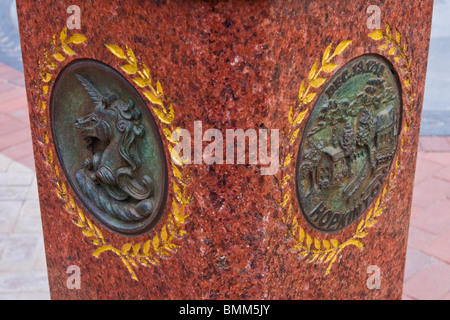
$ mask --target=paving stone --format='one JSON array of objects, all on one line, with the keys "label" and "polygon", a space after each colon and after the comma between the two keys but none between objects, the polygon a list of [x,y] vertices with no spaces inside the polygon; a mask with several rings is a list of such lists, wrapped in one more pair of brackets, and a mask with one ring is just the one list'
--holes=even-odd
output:
[{"label": "paving stone", "polygon": [[414,298],[422,300],[435,300],[444,298],[448,293],[450,286],[450,265],[440,261],[438,261],[429,267],[425,268],[406,281],[404,287],[404,293]]},{"label": "paving stone", "polygon": [[444,232],[439,235],[434,241],[430,243],[426,249],[423,251],[426,253],[446,262],[450,264],[450,226],[448,225],[447,224],[448,229]]},{"label": "paving stone", "polygon": [[417,228],[424,230],[437,235],[446,230],[450,225],[450,216],[449,212],[450,204],[450,199],[445,199],[438,201],[436,201],[426,208],[421,211],[420,215],[415,215],[411,216],[411,224]]},{"label": "paving stone", "polygon": [[434,259],[426,254],[412,248],[408,248],[407,251],[406,259],[405,272],[404,279],[407,280],[431,264],[436,263],[436,259]]},{"label": "paving stone", "polygon": [[437,178],[442,179],[448,182],[450,182],[450,165],[448,166],[447,166],[438,171],[433,173],[433,176]]},{"label": "paving stone", "polygon": [[24,200],[27,193],[29,189],[29,187],[23,186],[0,186],[0,201],[7,200],[14,200],[12,201],[20,200]]},{"label": "paving stone", "polygon": [[[26,195],[26,199],[29,200],[39,200],[38,190],[36,176],[31,184],[27,194]],[[39,206],[39,203],[38,204]],[[39,211],[39,208],[38,209]]]},{"label": "paving stone", "polygon": [[446,152],[450,152],[450,144],[446,137],[427,136],[423,136],[421,137],[420,138],[420,142],[421,146],[424,151],[435,151],[440,152],[444,151]]},{"label": "paving stone", "polygon": [[0,272],[0,293],[4,294],[17,293],[25,294],[34,292],[38,293],[42,293],[48,291],[48,278],[46,272],[16,272],[12,273],[8,272]]},{"label": "paving stone", "polygon": [[35,175],[30,169],[31,172],[16,172],[10,171],[4,172],[0,172],[0,185],[3,186],[30,186],[34,179]]},{"label": "paving stone", "polygon": [[450,156],[449,152],[422,152],[424,158],[431,161],[445,166],[450,165]]},{"label": "paving stone", "polygon": [[37,211],[35,208],[35,211],[39,214],[31,215],[32,214],[24,215],[20,215],[17,220],[17,221],[13,230],[14,233],[19,233],[36,234],[42,237],[42,225],[41,218],[39,212],[39,207],[37,207]]},{"label": "paving stone", "polygon": [[408,250],[413,249],[418,250],[422,250],[428,247],[433,241],[433,240],[437,238],[437,235],[421,229],[414,226],[415,225],[410,225],[409,231],[408,242]]},{"label": "paving stone", "polygon": [[434,177],[430,177],[419,183],[415,185],[413,193],[413,204],[423,208],[427,207],[439,200],[445,199],[450,193],[450,182],[445,181]]},{"label": "paving stone", "polygon": [[33,269],[37,254],[37,250],[40,246],[42,242],[42,236],[26,234],[12,234],[6,240],[5,245],[1,256],[0,257],[0,271],[16,270],[20,270],[22,271],[27,270],[29,271]]},{"label": "paving stone", "polygon": [[7,157],[0,153],[0,172],[7,171],[7,170],[10,165],[12,161],[13,160],[8,157]]},{"label": "paving stone", "polygon": [[43,242],[41,246],[38,250],[38,251],[35,263],[33,269],[34,271],[41,272],[47,272],[47,265],[45,253],[44,244]]},{"label": "paving stone", "polygon": [[414,183],[415,185],[419,183],[429,177],[430,177],[444,167],[443,165],[430,161],[423,157],[418,157],[416,167],[416,171]]},{"label": "paving stone", "polygon": [[8,234],[12,231],[17,220],[22,206],[22,201],[0,201],[0,234]]},{"label": "paving stone", "polygon": [[22,172],[33,173],[34,175],[34,171],[30,168],[22,164],[17,162],[18,161],[12,161],[9,167],[8,166],[8,171],[11,172]]},{"label": "paving stone", "polygon": [[4,294],[0,293],[0,300],[50,300],[50,295],[48,289],[47,291],[39,292],[33,292],[27,293],[29,292],[19,293],[8,293]]}]

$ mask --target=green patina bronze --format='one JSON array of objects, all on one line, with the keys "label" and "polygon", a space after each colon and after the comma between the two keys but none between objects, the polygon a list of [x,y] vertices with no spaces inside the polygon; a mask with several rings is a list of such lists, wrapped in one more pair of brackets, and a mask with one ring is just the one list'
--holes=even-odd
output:
[{"label": "green patina bronze", "polygon": [[54,85],[51,100],[51,118],[53,138],[59,159],[68,181],[81,202],[98,221],[110,229],[121,234],[132,235],[142,234],[156,225],[164,209],[168,189],[167,166],[162,141],[156,124],[143,99],[130,83],[114,69],[97,61],[83,59],[72,62],[61,71]]},{"label": "green patina bronze", "polygon": [[316,229],[323,232],[331,232],[342,230],[360,217],[374,200],[381,189],[394,157],[396,150],[401,119],[401,96],[397,76],[391,66],[385,59],[375,55],[363,55],[350,61],[335,74],[326,86],[314,105],[305,128],[297,159],[296,180],[297,194],[304,218]]}]

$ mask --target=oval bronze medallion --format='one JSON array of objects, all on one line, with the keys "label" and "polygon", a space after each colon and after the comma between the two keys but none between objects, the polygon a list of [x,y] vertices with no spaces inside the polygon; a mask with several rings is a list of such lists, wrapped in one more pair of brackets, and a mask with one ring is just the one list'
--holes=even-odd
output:
[{"label": "oval bronze medallion", "polygon": [[157,125],[142,98],[132,85],[118,72],[105,64],[92,60],[82,59],[73,61],[60,72],[53,88],[51,99],[51,128],[58,157],[70,185],[87,210],[101,223],[117,233],[128,235],[142,234],[155,226],[162,214],[166,203],[168,183],[166,157]]},{"label": "oval bronze medallion", "polygon": [[396,151],[401,118],[401,95],[397,77],[389,63],[383,58],[376,55],[363,55],[348,62],[331,78],[314,105],[305,128],[298,154],[296,170],[296,182],[297,194],[304,218],[316,229],[323,232],[331,232],[342,230],[360,217],[370,205],[381,189],[392,162]]}]

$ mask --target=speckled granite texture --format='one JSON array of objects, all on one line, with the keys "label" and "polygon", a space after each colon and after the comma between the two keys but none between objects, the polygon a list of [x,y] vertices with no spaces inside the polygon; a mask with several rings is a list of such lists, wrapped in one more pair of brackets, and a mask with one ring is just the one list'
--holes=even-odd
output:
[{"label": "speckled granite texture", "polygon": [[[225,129],[279,129],[281,134],[289,129],[289,107],[297,104],[299,85],[330,43],[336,45],[344,40],[352,40],[351,45],[332,61],[342,65],[353,58],[366,53],[383,54],[397,69],[401,66],[389,54],[378,49],[380,43],[369,37],[367,2],[359,0],[345,1],[112,1],[89,0],[81,5],[81,30],[68,30],[68,36],[76,32],[86,36],[86,41],[71,47],[77,53],[56,64],[49,82],[48,95],[42,95],[40,65],[51,48],[52,35],[59,37],[69,15],[65,12],[71,2],[46,0],[38,2],[26,0],[17,2],[25,75],[30,112],[51,294],[54,299],[401,299],[408,227],[431,22],[432,1],[411,2],[394,0],[369,2],[380,7],[382,28],[387,21],[408,41],[415,98],[411,113],[411,129],[402,137],[408,141],[404,150],[395,190],[385,198],[383,213],[364,239],[364,250],[349,245],[340,252],[327,275],[327,263],[308,263],[292,250],[293,242],[285,236],[287,231],[277,201],[274,177],[260,175],[260,165],[188,165],[191,172],[187,190],[194,195],[185,210],[187,217],[184,227],[186,234],[175,241],[179,248],[154,266],[131,266],[139,281],[131,278],[129,271],[118,255],[109,250],[94,258],[95,246],[65,210],[67,203],[57,196],[52,171],[60,167],[57,160],[49,166],[48,150],[54,150],[51,134],[46,142],[47,125],[40,120],[50,115],[36,106],[43,101],[48,103],[55,77],[72,59],[85,58],[100,60],[118,70],[123,63],[103,45],[111,42],[123,48],[127,45],[133,50],[139,63],[145,63],[154,78],[160,81],[175,110],[174,125],[193,131],[194,120],[202,121],[204,130],[215,127],[225,133]],[[142,243],[154,237],[173,209],[169,202],[159,225],[148,234],[130,238],[115,234],[95,222],[106,242],[119,248],[125,243]],[[67,269],[72,264],[81,268],[81,290],[70,290],[66,287]],[[369,290],[366,285],[369,265],[378,265],[381,271],[381,290]],[[296,208],[300,226],[313,238],[327,239],[326,235],[313,230],[301,217]],[[359,220],[333,237],[343,242],[354,233]],[[163,139],[168,160],[168,141]],[[403,101],[408,98],[402,83]],[[69,187],[67,194],[76,197]],[[174,182],[174,176],[169,174],[170,183]],[[134,84],[142,95],[143,90]]]}]

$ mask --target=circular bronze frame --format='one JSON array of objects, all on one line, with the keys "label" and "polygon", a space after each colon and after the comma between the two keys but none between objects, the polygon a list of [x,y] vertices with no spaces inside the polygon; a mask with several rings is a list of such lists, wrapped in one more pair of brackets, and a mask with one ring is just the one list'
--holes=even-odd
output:
[{"label": "circular bronze frame", "polygon": [[[59,73],[53,86],[50,101],[50,111],[51,131],[58,159],[67,180],[74,193],[83,206],[99,223],[115,233],[128,236],[134,236],[143,234],[154,228],[161,218],[166,206],[168,194],[168,167],[164,148],[158,126],[146,103],[134,86],[114,68],[102,62],[91,59],[76,59],[64,67]],[[76,95],[77,86],[82,87],[74,76],[76,72],[94,75],[102,84],[107,83],[121,92],[128,98],[133,100],[141,114],[142,124],[146,130],[144,142],[139,145],[142,152],[146,152],[142,159],[142,166],[148,171],[150,166],[154,169],[151,174],[156,178],[156,193],[154,209],[150,215],[138,221],[126,221],[112,216],[100,208],[88,197],[81,190],[75,178],[75,171],[81,167],[74,167],[74,160],[69,157],[74,157],[81,161],[80,154],[84,152],[76,149],[80,147],[80,142],[69,125],[65,126],[60,123],[70,124],[66,118],[74,118],[83,114],[71,115],[79,111],[73,106],[59,105]],[[60,91],[68,88],[66,92]],[[151,155],[151,151],[157,155]],[[147,133],[150,129],[151,135]],[[73,91],[72,95],[69,91]]]},{"label": "circular bronze frame", "polygon": [[[330,88],[335,80],[342,76],[343,72],[362,60],[366,61],[372,59],[380,62],[386,67],[386,71],[390,72],[391,82],[395,85],[398,101],[398,117],[395,121],[395,130],[396,140],[393,149],[393,155],[389,161],[386,171],[381,180],[385,182],[386,177],[391,170],[393,160],[397,152],[399,141],[398,137],[401,129],[403,107],[401,83],[398,75],[391,62],[381,55],[371,53],[359,56],[352,59],[339,69],[327,83],[317,99],[311,110],[305,126],[303,132],[297,155],[295,174],[295,182],[297,199],[301,210],[302,215],[311,227],[322,233],[334,233],[342,230],[353,224],[356,221],[364,214],[378,196],[382,188],[381,187],[374,191],[369,202],[365,204],[365,208],[359,212],[354,214],[350,222],[345,224],[343,227],[331,230],[320,226],[316,223],[312,222],[305,209],[306,209],[302,199],[304,197],[300,189],[299,169],[309,130],[311,130],[312,123],[316,120],[319,106],[322,102],[322,98]],[[320,202],[315,209],[320,210],[330,211],[332,216],[335,212],[323,207],[319,208]]]}]

